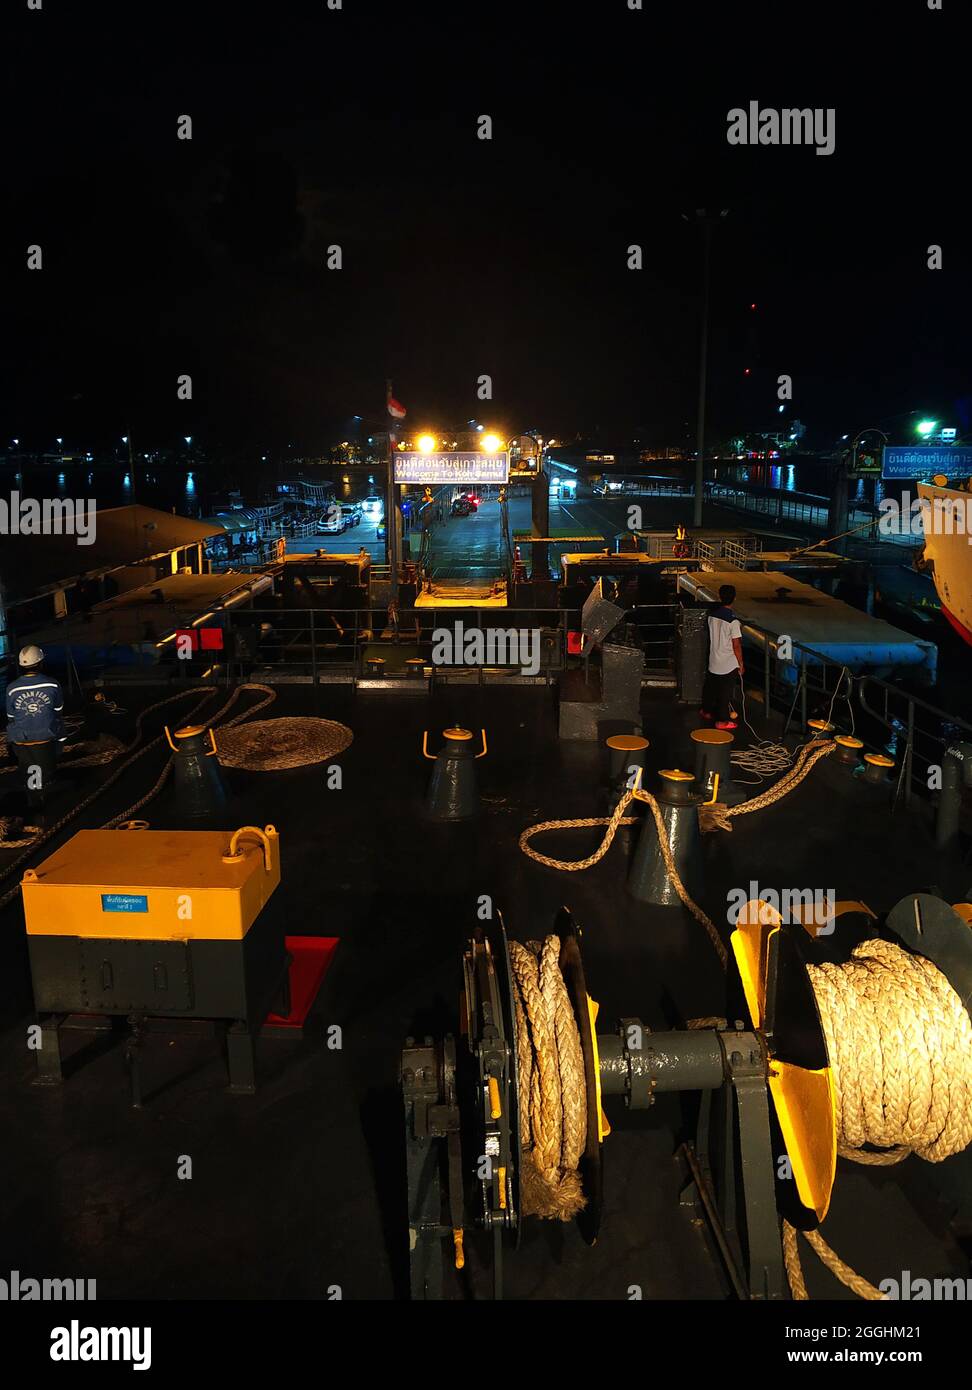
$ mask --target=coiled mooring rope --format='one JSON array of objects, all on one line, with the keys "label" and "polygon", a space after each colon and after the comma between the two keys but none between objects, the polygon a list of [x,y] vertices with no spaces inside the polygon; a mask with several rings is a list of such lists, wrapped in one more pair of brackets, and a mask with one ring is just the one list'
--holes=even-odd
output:
[{"label": "coiled mooring rope", "polygon": [[[933,963],[876,936],[857,945],[848,962],[807,966],[824,1033],[834,1086],[838,1155],[869,1165],[891,1165],[914,1153],[934,1163],[962,1150],[972,1141],[972,1022],[959,996]],[[689,895],[677,873],[658,804],[651,795],[634,788],[624,794],[611,818],[550,821],[529,828],[520,836],[520,849],[537,862],[569,872],[591,867],[604,857],[621,824],[633,824],[636,818],[623,815],[633,799],[644,802],[652,813],[666,870],[679,899],[704,927],[724,969],[729,958],[715,925]],[[833,751],[833,742],[805,744],[789,772],[767,791],[736,807],[700,807],[702,829],[726,828],[731,817],[764,808],[794,789],[818,760]],[[594,853],[579,861],[559,861],[530,848],[529,839],[546,830],[607,825],[602,842]],[[817,1230],[802,1233],[823,1263],[838,1280],[864,1300],[883,1300],[882,1292],[841,1260]],[[783,1219],[783,1257],[793,1299],[809,1298],[801,1267],[796,1228]],[[692,1020],[696,1027],[722,1020]]]},{"label": "coiled mooring rope", "polygon": [[521,1203],[524,1214],[568,1221],[586,1205],[578,1167],[585,1147],[587,1126],[587,1092],[580,1035],[559,963],[560,939],[552,934],[543,942],[509,943],[513,982],[519,1086],[519,1112],[521,1136]]},{"label": "coiled mooring rope", "polygon": [[[934,1163],[961,1151],[972,1141],[972,1022],[959,996],[933,963],[879,937],[860,942],[845,964],[808,965],[833,1075],[838,1152],[840,1156],[867,1165],[892,1165],[913,1154]],[[803,1233],[827,1269],[859,1296],[872,1301],[885,1295],[841,1260],[818,1232]],[[793,1298],[808,1299],[799,1256],[796,1229],[783,1221],[784,1257]]]}]

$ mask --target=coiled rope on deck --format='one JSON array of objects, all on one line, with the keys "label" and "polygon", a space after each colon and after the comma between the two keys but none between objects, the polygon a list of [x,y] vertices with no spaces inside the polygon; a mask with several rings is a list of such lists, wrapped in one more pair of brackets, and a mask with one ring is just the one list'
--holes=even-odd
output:
[{"label": "coiled rope on deck", "polygon": [[513,982],[519,1088],[519,1107],[521,1150],[521,1201],[524,1214],[568,1221],[586,1205],[578,1167],[586,1144],[587,1112],[586,1080],[579,1031],[559,964],[560,939],[552,934],[543,942],[509,943]]},{"label": "coiled rope on deck", "polygon": [[[963,1150],[972,1140],[972,1022],[961,999],[935,964],[876,936],[858,944],[847,962],[807,966],[826,1042],[834,1087],[838,1155],[866,1165],[892,1165],[913,1154],[935,1163]],[[621,824],[633,824],[637,818],[623,815],[633,799],[646,803],[652,813],[666,870],[680,900],[704,927],[724,969],[729,956],[713,923],[687,892],[675,868],[658,802],[649,794],[633,788],[624,794],[611,818],[548,821],[529,828],[520,836],[520,849],[535,861],[563,871],[579,871],[595,865],[606,854]],[[796,787],[819,760],[834,750],[833,742],[804,744],[791,770],[771,788],[737,807],[701,807],[710,817],[702,829],[730,828],[729,819],[771,805]],[[546,830],[607,825],[601,845],[587,858],[570,862],[546,856],[531,848],[528,840]],[[864,1300],[883,1300],[882,1292],[843,1261],[816,1230],[802,1233],[825,1266],[843,1284]],[[799,1256],[797,1229],[784,1219],[782,1234],[784,1262],[793,1299],[809,1299]],[[719,1025],[722,1019],[691,1020],[690,1026]],[[518,1054],[523,1025],[517,1008]],[[532,1045],[551,1045],[540,1037]]]},{"label": "coiled rope on deck", "polygon": [[[869,938],[855,947],[848,962],[807,966],[825,1037],[834,1085],[838,1154],[857,1163],[885,1166],[898,1163],[913,1153],[929,1162],[939,1162],[964,1149],[972,1139],[972,1020],[958,995],[933,963],[881,938]],[[805,1237],[826,1267],[859,1297],[874,1301],[885,1295],[841,1260],[818,1232],[804,1232]],[[808,1299],[800,1262],[796,1229],[784,1220],[784,1258],[793,1298]]]}]

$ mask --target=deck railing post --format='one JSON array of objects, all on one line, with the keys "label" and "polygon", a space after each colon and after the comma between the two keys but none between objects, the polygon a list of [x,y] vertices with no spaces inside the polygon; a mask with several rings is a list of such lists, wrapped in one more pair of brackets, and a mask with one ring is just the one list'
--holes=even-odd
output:
[{"label": "deck railing post", "polygon": [[807,658],[806,651],[802,650],[801,675],[801,709],[802,729],[805,730],[807,725]]},{"label": "deck railing post", "polygon": [[770,713],[770,689],[771,685],[770,668],[771,655],[769,634],[764,632],[764,720],[768,720]]}]

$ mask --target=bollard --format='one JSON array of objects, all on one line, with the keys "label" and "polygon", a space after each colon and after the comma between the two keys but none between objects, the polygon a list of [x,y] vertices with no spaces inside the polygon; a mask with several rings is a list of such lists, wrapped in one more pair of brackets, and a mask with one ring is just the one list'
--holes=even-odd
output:
[{"label": "bollard", "polygon": [[972,743],[959,743],[947,747],[942,765],[942,782],[936,818],[936,847],[951,850],[957,847],[959,839],[963,792],[972,788]]},{"label": "bollard", "polygon": [[835,726],[826,720],[816,719],[808,721],[807,727],[810,732],[810,741],[813,743],[825,742],[832,738]]},{"label": "bollard", "polygon": [[436,762],[426,795],[425,814],[431,820],[446,822],[468,820],[480,810],[475,762],[486,755],[487,749],[485,730],[481,730],[482,750],[477,755],[472,752],[473,734],[468,730],[454,726],[442,731],[447,744],[435,755],[429,754],[427,747],[428,732],[423,733],[422,751],[425,757]]},{"label": "bollard", "polygon": [[734,740],[730,731],[704,727],[691,731],[690,736],[693,742],[695,755],[695,781],[703,800],[715,799],[724,804],[733,805],[745,798],[742,790],[733,786],[730,756]]},{"label": "bollard", "polygon": [[[650,745],[648,739],[636,734],[619,734],[608,737],[606,741],[609,759],[609,778],[608,815],[612,814],[620,798],[629,788],[640,785],[643,777],[645,752]],[[628,814],[633,814],[636,806],[633,802]]]},{"label": "bollard", "polygon": [[[660,771],[661,785],[656,795],[676,869],[684,887],[693,899],[698,899],[702,885],[701,836],[697,809],[702,799],[693,789],[695,779],[690,772],[673,769]],[[659,846],[656,824],[650,809],[646,809],[639,838],[627,880],[627,892],[640,902],[663,906],[680,906],[681,902],[671,881]]]},{"label": "bollard", "polygon": [[425,662],[423,658],[419,657],[406,658],[405,665],[406,675],[411,678],[420,679],[424,678],[425,670]]},{"label": "bollard", "polygon": [[167,726],[164,734],[173,753],[173,779],[176,802],[184,815],[191,818],[220,814],[226,804],[227,794],[218,758],[214,731],[201,725],[192,725],[175,731],[174,738]]},{"label": "bollard", "polygon": [[863,742],[854,736],[840,735],[834,740],[837,746],[836,761],[844,766],[854,769],[859,765],[861,752],[863,748]]},{"label": "bollard", "polygon": [[862,780],[870,784],[879,786],[888,784],[890,777],[890,772],[895,766],[893,759],[883,754],[873,753],[866,753],[864,757],[864,770]]}]

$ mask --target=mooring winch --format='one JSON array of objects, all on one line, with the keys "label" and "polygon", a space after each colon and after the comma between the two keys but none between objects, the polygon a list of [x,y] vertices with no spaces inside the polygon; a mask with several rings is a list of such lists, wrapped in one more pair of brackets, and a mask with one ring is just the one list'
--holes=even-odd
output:
[{"label": "mooring winch", "polygon": [[[486,1232],[492,1239],[493,1295],[502,1297],[504,1244],[518,1246],[523,1219],[530,1214],[575,1220],[588,1244],[597,1237],[602,1211],[601,1144],[610,1131],[601,1103],[620,1096],[631,1109],[647,1109],[661,1091],[700,1093],[695,1136],[678,1147],[687,1180],[681,1203],[707,1222],[733,1292],[741,1298],[772,1299],[806,1296],[795,1248],[797,1230],[805,1232],[825,1261],[832,1253],[816,1232],[829,1207],[838,1154],[884,1163],[915,1152],[934,1160],[965,1145],[972,1133],[972,1075],[958,1067],[952,1088],[952,1114],[943,1113],[940,1075],[927,1113],[896,1120],[880,1075],[853,1076],[846,1052],[862,1052],[855,1027],[873,1035],[873,980],[857,981],[873,967],[894,980],[904,970],[935,992],[959,1048],[971,1036],[972,908],[917,894],[901,901],[881,926],[862,903],[838,903],[823,934],[814,923],[786,925],[765,901],[747,903],[731,938],[735,970],[729,986],[749,1020],[694,1020],[687,1029],[653,1032],[637,1018],[623,1018],[613,1032],[596,1031],[598,1007],[587,992],[578,929],[568,909],[561,909],[545,942],[509,942],[502,920],[478,926],[464,954],[459,1037],[408,1039],[402,1055],[412,1296],[421,1300],[444,1296],[443,1240],[452,1245],[455,1270],[464,1270],[466,1232]],[[853,1087],[870,1087],[885,1129],[854,1134],[843,1109],[863,1110]],[[951,1042],[933,1029],[924,1035],[931,1069],[940,1071]],[[825,976],[845,991],[842,1023],[828,1001]],[[925,1016],[928,1002],[918,997],[915,1008]]]}]

